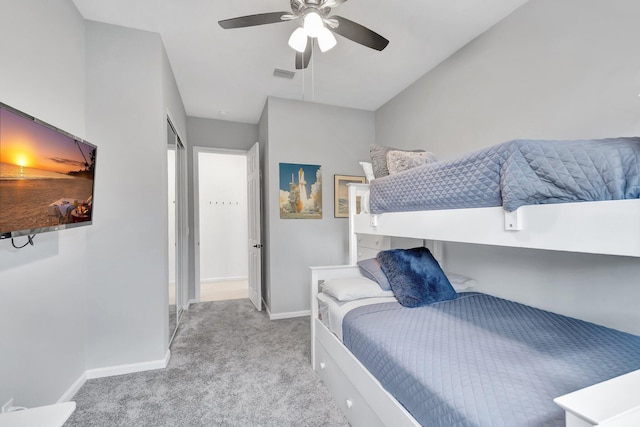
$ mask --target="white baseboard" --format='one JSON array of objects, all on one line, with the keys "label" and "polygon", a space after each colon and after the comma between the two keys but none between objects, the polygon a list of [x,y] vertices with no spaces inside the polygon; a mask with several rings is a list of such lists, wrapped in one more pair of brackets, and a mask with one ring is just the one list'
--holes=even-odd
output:
[{"label": "white baseboard", "polygon": [[58,400],[57,403],[61,403],[71,401],[76,394],[89,378],[90,379],[106,377],[145,371],[166,368],[170,359],[170,350],[168,349],[165,355],[164,359],[160,360],[140,363],[103,368],[88,370],[83,373],[63,394]]},{"label": "white baseboard", "polygon": [[86,378],[90,379],[106,377],[153,370],[166,368],[170,358],[170,351],[168,348],[164,358],[159,360],[109,367],[87,370],[86,373]]},{"label": "white baseboard", "polygon": [[86,370],[65,392],[58,400],[56,403],[60,403],[67,402],[71,401],[80,388],[86,383],[87,379],[87,375]]},{"label": "white baseboard", "polygon": [[311,310],[307,310],[295,312],[275,313],[271,313],[268,307],[266,307],[266,310],[270,320],[278,320],[291,318],[302,317],[310,316],[311,314]]}]

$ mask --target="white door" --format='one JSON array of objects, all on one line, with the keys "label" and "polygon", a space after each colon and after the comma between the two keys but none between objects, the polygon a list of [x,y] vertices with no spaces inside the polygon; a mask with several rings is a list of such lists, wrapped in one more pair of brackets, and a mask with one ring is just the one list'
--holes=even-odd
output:
[{"label": "white door", "polygon": [[259,312],[262,308],[261,287],[261,266],[262,254],[261,231],[261,203],[259,153],[259,143],[256,142],[247,155],[247,174],[248,218],[248,247],[249,255],[248,278],[249,298]]}]

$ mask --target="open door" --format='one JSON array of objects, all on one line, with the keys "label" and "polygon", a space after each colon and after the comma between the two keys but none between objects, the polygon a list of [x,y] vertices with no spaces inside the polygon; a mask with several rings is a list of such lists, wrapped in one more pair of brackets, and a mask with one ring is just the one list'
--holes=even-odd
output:
[{"label": "open door", "polygon": [[257,141],[247,154],[247,164],[248,228],[248,247],[249,255],[248,278],[249,298],[259,312],[262,309],[261,284],[262,255],[261,230],[261,189],[259,159],[259,144]]}]

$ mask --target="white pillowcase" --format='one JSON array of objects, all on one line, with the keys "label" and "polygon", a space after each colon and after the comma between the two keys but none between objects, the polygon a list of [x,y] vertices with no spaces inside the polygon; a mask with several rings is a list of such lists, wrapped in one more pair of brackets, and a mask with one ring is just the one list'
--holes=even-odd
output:
[{"label": "white pillowcase", "polygon": [[363,169],[367,182],[371,182],[375,178],[373,170],[372,163],[366,162],[359,162]]},{"label": "white pillowcase", "polygon": [[394,296],[393,291],[385,291],[375,282],[365,277],[357,276],[351,277],[327,280],[321,286],[321,291],[331,296],[339,301],[348,301],[365,298]]},{"label": "white pillowcase", "polygon": [[445,272],[445,274],[449,280],[452,286],[456,292],[463,292],[468,290],[476,285],[476,280],[456,273]]}]

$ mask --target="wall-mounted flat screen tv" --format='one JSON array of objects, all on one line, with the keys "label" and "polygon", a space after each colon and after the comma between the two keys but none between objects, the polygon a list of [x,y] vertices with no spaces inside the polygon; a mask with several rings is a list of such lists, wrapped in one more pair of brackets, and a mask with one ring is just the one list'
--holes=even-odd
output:
[{"label": "wall-mounted flat screen tv", "polygon": [[97,148],[89,143],[4,104],[0,103],[0,239],[3,239],[87,225],[91,225],[94,208],[94,178]]}]

